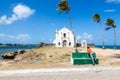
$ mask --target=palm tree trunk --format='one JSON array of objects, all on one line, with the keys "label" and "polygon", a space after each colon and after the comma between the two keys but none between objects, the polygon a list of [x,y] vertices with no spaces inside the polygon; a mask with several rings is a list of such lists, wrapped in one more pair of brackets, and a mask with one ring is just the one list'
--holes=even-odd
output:
[{"label": "palm tree trunk", "polygon": [[70,13],[68,11],[68,17],[70,24],[72,32],[74,35],[74,31],[72,26],[72,22],[70,17]]},{"label": "palm tree trunk", "polygon": [[104,34],[103,29],[100,22],[100,27],[102,35],[102,49],[106,48],[104,46]]},{"label": "palm tree trunk", "polygon": [[114,32],[114,51],[116,48],[116,33],[115,28],[113,28]]},{"label": "palm tree trunk", "polygon": [[76,39],[73,28],[72,23],[70,16],[70,13],[68,11],[68,19],[70,23],[71,28],[74,38],[74,43],[76,45],[74,45],[76,53],[77,51]]}]

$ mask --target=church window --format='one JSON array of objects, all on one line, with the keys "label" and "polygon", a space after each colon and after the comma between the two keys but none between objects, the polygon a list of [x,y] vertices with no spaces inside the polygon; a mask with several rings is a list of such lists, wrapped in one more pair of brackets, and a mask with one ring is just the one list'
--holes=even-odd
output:
[{"label": "church window", "polygon": [[66,37],[66,33],[64,33],[63,36]]},{"label": "church window", "polygon": [[71,42],[69,42],[69,46],[71,46]]},{"label": "church window", "polygon": [[60,45],[60,42],[58,42],[58,45]]}]

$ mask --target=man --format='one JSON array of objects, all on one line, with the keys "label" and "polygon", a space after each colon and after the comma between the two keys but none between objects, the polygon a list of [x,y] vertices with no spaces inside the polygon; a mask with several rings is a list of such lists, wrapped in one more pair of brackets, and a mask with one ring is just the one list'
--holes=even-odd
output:
[{"label": "man", "polygon": [[94,55],[93,57],[94,51],[93,53],[90,47],[87,47],[87,51],[89,56],[92,60],[93,65],[95,65],[95,60],[96,62]]}]

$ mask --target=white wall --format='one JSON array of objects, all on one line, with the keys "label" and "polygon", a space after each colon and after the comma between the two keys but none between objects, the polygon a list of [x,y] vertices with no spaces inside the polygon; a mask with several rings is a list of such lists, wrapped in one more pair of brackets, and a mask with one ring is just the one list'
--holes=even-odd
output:
[{"label": "white wall", "polygon": [[[56,32],[56,36],[55,43],[56,47],[63,47],[63,42],[65,39],[66,43],[66,47],[74,47],[75,43],[74,45],[74,36],[72,32],[68,29],[65,27],[60,30]],[[64,38],[64,34],[65,32],[66,36]],[[68,42],[71,42],[71,45],[69,45],[70,43]],[[59,44],[60,41],[60,46]]]}]

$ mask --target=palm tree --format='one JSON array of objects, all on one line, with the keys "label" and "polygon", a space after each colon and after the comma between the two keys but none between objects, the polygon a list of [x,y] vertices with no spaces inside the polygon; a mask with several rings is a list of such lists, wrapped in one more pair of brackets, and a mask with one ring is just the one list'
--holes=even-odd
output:
[{"label": "palm tree", "polygon": [[[73,27],[72,26],[72,22],[70,16],[70,11],[69,13],[70,9],[70,6],[69,8],[68,1],[66,0],[62,0],[57,4],[58,8],[56,9],[60,11],[59,15],[60,14],[64,12],[68,15],[68,19],[70,23],[71,28],[74,38],[74,42],[76,48],[76,39],[74,33]],[[77,52],[77,47],[76,50]]]},{"label": "palm tree", "polygon": [[114,49],[116,49],[116,29],[115,31],[116,25],[114,24],[114,20],[109,18],[105,21],[107,22],[105,23],[108,27],[105,28],[105,30],[109,30],[109,29],[113,28],[114,34]]},{"label": "palm tree", "polygon": [[66,12],[68,15],[68,17],[72,31],[74,33],[72,25],[72,22],[70,16],[70,11],[69,13],[70,9],[70,6],[69,8],[68,1],[66,0],[62,0],[58,3],[58,8],[56,9],[60,11],[59,15],[60,14],[63,12]]},{"label": "palm tree", "polygon": [[102,49],[104,49],[104,37],[103,28],[101,26],[100,19],[100,15],[96,13],[96,14],[93,15],[93,17],[94,21],[95,21],[100,24],[102,35]]}]

